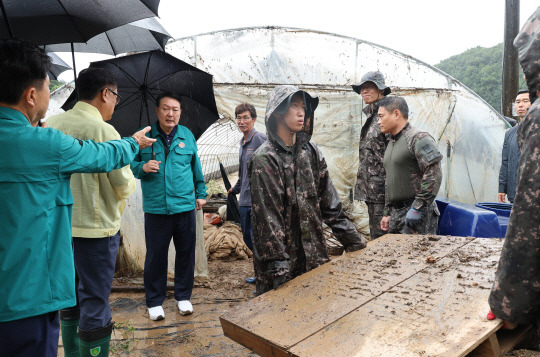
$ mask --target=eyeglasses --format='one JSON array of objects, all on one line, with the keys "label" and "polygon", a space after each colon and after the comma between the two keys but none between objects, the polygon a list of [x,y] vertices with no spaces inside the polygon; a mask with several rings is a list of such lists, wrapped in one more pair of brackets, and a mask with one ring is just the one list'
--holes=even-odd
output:
[{"label": "eyeglasses", "polygon": [[246,116],[242,117],[236,117],[236,120],[239,122],[246,122],[252,119],[252,117],[250,116]]},{"label": "eyeglasses", "polygon": [[121,102],[122,98],[119,94],[109,88],[103,88],[102,91],[105,90],[107,90],[116,96],[116,105],[117,105]]}]

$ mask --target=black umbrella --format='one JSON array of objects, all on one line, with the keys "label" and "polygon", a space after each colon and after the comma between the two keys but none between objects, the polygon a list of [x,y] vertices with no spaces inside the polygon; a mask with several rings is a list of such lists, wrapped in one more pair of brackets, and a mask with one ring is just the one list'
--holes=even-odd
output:
[{"label": "black umbrella", "polygon": [[74,78],[76,81],[75,52],[97,53],[113,55],[115,56],[123,53],[148,51],[158,49],[164,50],[166,44],[171,37],[169,34],[155,18],[147,18],[130,23],[107,31],[97,35],[92,38],[85,43],[69,43],[45,45],[43,47],[46,51],[63,52],[71,52],[73,66]]},{"label": "black umbrella", "polygon": [[59,75],[65,71],[71,69],[71,67],[66,63],[58,56],[54,53],[50,52],[46,54],[51,58],[51,66],[49,70],[49,77],[52,79],[56,80]]},{"label": "black umbrella", "polygon": [[18,38],[32,41],[40,45],[60,43],[70,43],[85,42],[97,35],[108,30],[131,22],[150,17],[157,16],[159,0],[93,0],[89,1],[75,0],[41,0],[37,1],[19,0],[0,0],[0,38]]},{"label": "black umbrella", "polygon": [[[182,111],[179,124],[188,127],[197,140],[207,128],[218,119],[218,114],[213,90],[212,75],[194,67],[162,51],[155,50],[147,52],[90,63],[90,68],[106,68],[114,74],[118,83],[118,92],[123,99],[116,108],[112,118],[109,123],[114,126],[121,136],[129,136],[142,127],[154,123],[157,119],[155,111],[155,99],[163,91],[170,91],[178,93],[182,100]],[[65,110],[71,109],[77,103],[73,92],[61,108]]]},{"label": "black umbrella", "polygon": [[[73,48],[75,52],[95,53],[106,54],[115,56],[123,53],[147,51],[158,49],[164,50],[167,42],[171,37],[162,25],[158,22],[156,18],[147,18],[108,30],[93,37],[85,43],[74,43]],[[48,52],[52,51],[57,52],[71,52],[71,43],[65,43],[63,44],[57,44],[45,45],[43,48]]]},{"label": "black umbrella", "polygon": [[[239,205],[235,194],[230,193],[227,197],[227,221],[232,221],[240,224],[240,220]],[[227,175],[226,171],[218,155],[219,166],[221,174],[225,187],[227,191],[232,187]]]}]

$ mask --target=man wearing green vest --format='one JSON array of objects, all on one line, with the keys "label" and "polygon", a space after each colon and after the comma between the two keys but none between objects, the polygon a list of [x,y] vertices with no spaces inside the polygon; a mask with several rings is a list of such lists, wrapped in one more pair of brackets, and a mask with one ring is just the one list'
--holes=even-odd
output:
[{"label": "man wearing green vest", "polygon": [[0,145],[2,149],[2,169],[0,173],[0,190],[3,200],[0,210],[2,233],[0,240],[0,342],[2,355],[22,357],[50,357],[57,356],[59,333],[58,311],[75,305],[75,272],[73,260],[71,223],[73,200],[70,188],[70,176],[77,172],[107,172],[129,164],[141,148],[149,146],[154,140],[145,137],[149,127],[136,133],[132,137],[101,143],[77,140],[54,129],[37,127],[38,122],[44,117],[48,107],[50,94],[48,72],[50,65],[50,59],[43,50],[32,43],[20,40],[0,40]]},{"label": "man wearing green vest", "polygon": [[441,185],[442,177],[440,163],[442,156],[438,150],[434,139],[426,132],[421,131],[411,126],[408,122],[408,106],[404,98],[398,97],[386,97],[379,102],[378,117],[378,123],[382,132],[391,134],[391,139],[386,150],[384,158],[384,166],[386,173],[386,195],[384,215],[381,221],[381,229],[390,233],[409,234],[436,234],[439,213],[435,201],[435,197]]},{"label": "man wearing green vest", "polygon": [[[61,328],[65,357],[79,356],[79,345],[81,351],[100,348],[100,356],[107,356],[112,327],[109,297],[114,276],[117,252],[120,244],[120,222],[126,199],[135,189],[135,181],[129,165],[106,173],[77,173],[71,176],[71,190],[74,197],[72,229],[75,267],[76,271],[77,306],[60,311]],[[120,102],[116,79],[110,71],[102,68],[88,68],[79,73],[76,87],[78,92],[79,100],[74,107],[66,112],[46,119],[48,126],[80,140],[92,140],[99,142],[121,139],[119,133],[107,122],[111,119],[116,105]]]}]

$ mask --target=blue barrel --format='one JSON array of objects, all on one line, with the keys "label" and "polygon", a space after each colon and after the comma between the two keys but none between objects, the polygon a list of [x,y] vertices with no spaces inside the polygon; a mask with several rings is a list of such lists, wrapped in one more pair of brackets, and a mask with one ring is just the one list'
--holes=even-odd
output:
[{"label": "blue barrel", "polygon": [[504,238],[497,214],[493,211],[472,205],[462,203],[445,198],[437,197],[436,201],[441,214],[437,233],[441,235],[463,236],[467,236],[487,238]]},{"label": "blue barrel", "polygon": [[508,225],[510,215],[511,211],[513,205],[509,203],[487,202],[479,202],[475,206],[494,212],[497,216],[499,224],[502,237],[505,237]]}]

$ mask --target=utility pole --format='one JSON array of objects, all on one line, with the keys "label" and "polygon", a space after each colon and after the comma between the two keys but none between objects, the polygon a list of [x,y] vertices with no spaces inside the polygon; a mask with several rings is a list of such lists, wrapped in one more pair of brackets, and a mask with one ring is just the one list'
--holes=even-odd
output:
[{"label": "utility pole", "polygon": [[519,10],[520,0],[506,0],[504,33],[503,56],[502,100],[502,114],[505,116],[512,117],[512,104],[518,91],[519,77],[519,70],[517,49],[513,46],[513,42],[519,31]]}]

